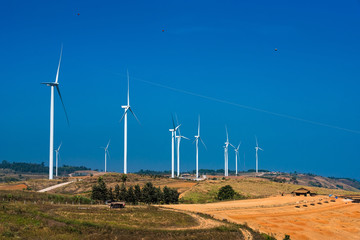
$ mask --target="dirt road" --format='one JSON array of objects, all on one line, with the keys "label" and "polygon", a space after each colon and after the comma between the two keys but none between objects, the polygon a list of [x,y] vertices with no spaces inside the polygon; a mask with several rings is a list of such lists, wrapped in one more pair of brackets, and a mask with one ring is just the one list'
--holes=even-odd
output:
[{"label": "dirt road", "polygon": [[244,200],[205,204],[189,204],[171,205],[168,207],[176,209],[209,214],[218,219],[226,219],[230,221],[242,224],[247,223],[251,228],[256,229],[269,234],[273,234],[276,238],[282,239],[286,233],[294,240],[319,239],[337,239],[341,240],[354,239],[360,239],[360,204],[346,202],[341,199],[337,199],[334,203],[324,196],[308,197],[279,196],[262,199]]},{"label": "dirt road", "polygon": [[37,191],[40,192],[45,192],[61,187],[69,184],[75,181],[69,181],[71,182],[66,182],[55,185],[44,189]]}]

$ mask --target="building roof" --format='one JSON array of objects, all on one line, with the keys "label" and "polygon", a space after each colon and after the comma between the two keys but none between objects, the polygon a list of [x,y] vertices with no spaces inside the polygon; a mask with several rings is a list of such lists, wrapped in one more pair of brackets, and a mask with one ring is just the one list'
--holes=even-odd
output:
[{"label": "building roof", "polygon": [[298,189],[293,191],[292,193],[311,193],[311,190],[304,188],[300,188]]}]

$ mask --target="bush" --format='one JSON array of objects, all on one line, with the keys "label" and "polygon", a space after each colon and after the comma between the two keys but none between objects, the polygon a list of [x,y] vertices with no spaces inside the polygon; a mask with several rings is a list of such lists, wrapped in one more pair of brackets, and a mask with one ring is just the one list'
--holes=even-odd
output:
[{"label": "bush", "polygon": [[226,186],[220,188],[218,192],[217,197],[220,201],[221,200],[233,199],[236,193],[230,185],[226,185]]}]

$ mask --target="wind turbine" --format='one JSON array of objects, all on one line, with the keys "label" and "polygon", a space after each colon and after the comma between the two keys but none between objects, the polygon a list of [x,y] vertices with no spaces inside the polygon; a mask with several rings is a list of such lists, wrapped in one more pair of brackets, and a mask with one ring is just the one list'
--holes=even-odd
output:
[{"label": "wind turbine", "polygon": [[256,137],[255,135],[256,143],[256,148],[255,146],[256,154],[256,175],[258,172],[258,150],[264,151],[262,150],[264,149],[262,149],[258,146],[258,142]]},{"label": "wind turbine", "polygon": [[196,179],[200,178],[199,177],[198,168],[198,144],[199,138],[200,140],[204,146],[206,150],[206,146],[205,144],[200,136],[200,115],[198,118],[198,135],[195,136],[196,148]]},{"label": "wind turbine", "polygon": [[62,145],[62,142],[61,142],[58,148],[55,150],[56,154],[56,178],[58,175],[58,161],[60,154],[59,152]]},{"label": "wind turbine", "polygon": [[171,144],[172,149],[172,153],[170,154],[172,154],[171,158],[172,156],[172,161],[171,163],[172,167],[171,178],[174,178],[175,177],[174,172],[174,143],[176,136],[176,132],[180,126],[181,125],[175,126],[175,123],[172,115],[172,120],[173,128],[168,130],[171,132],[172,136],[171,139],[172,137],[172,146]]},{"label": "wind turbine", "polygon": [[224,172],[224,176],[228,176],[228,147],[229,145],[235,148],[229,141],[227,127],[225,124],[226,134],[226,140],[224,148],[224,155],[225,161]]},{"label": "wind turbine", "polygon": [[127,105],[124,105],[120,107],[124,108],[124,113],[121,119],[120,118],[120,123],[124,118],[124,174],[127,174],[127,113],[129,110],[138,122],[140,125],[140,123],[134,112],[132,110],[130,106],[129,95],[129,74],[127,70],[128,89],[127,94]]},{"label": "wind turbine", "polygon": [[235,152],[235,156],[236,170],[236,177],[238,174],[238,159],[239,151],[238,153],[239,149],[239,148],[241,144],[241,142],[240,142],[237,148],[234,148]]},{"label": "wind turbine", "polygon": [[102,147],[104,148],[105,156],[105,172],[107,172],[107,155],[111,156],[110,155],[108,149],[110,142],[110,141],[109,139],[107,146],[106,147]]},{"label": "wind turbine", "polygon": [[61,100],[62,104],[64,110],[68,125],[69,125],[69,122],[67,114],[63,100],[60,92],[58,80],[60,67],[62,54],[63,47],[61,47],[60,57],[58,66],[56,76],[55,82],[44,82],[40,84],[45,84],[45,85],[50,87],[51,89],[50,110],[50,133],[49,154],[49,179],[53,179],[53,161],[54,145],[53,147],[54,139],[54,87],[55,87]]},{"label": "wind turbine", "polygon": [[177,141],[177,177],[181,176],[180,175],[180,143],[182,138],[189,140],[190,140],[190,139],[186,137],[181,135],[180,126],[178,122],[177,114],[176,116],[175,114],[176,118],[176,120],[178,127],[179,125],[178,131],[178,135],[175,134],[175,137]]}]

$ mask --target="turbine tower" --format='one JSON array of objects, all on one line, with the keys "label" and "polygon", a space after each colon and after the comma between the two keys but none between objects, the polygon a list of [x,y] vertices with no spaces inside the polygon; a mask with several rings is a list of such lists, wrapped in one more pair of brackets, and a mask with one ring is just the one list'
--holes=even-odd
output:
[{"label": "turbine tower", "polygon": [[198,118],[198,135],[195,136],[196,148],[196,179],[200,178],[199,177],[198,168],[198,144],[199,138],[200,140],[204,146],[206,150],[206,146],[202,139],[200,135],[200,115]]},{"label": "turbine tower", "polygon": [[55,151],[56,155],[56,178],[58,175],[58,161],[60,154],[59,152],[62,144],[62,141],[59,146]]},{"label": "turbine tower", "polygon": [[241,144],[241,142],[240,142],[237,148],[234,148],[235,152],[235,161],[236,165],[235,163],[236,167],[236,177],[238,174],[238,161],[239,151],[238,153],[239,149],[239,148]]},{"label": "turbine tower", "polygon": [[63,48],[61,47],[60,57],[57,70],[55,82],[44,82],[40,84],[45,84],[45,85],[50,87],[51,91],[50,102],[50,133],[49,154],[49,179],[53,179],[53,161],[54,145],[53,147],[54,139],[54,87],[55,87],[61,100],[62,104],[64,110],[68,125],[69,125],[69,122],[67,114],[63,100],[60,92],[58,80],[61,61],[62,54],[62,50]]},{"label": "turbine tower", "polygon": [[171,150],[172,148],[171,156],[171,160],[172,158],[171,163],[172,167],[171,174],[171,178],[174,178],[175,177],[174,172],[174,144],[176,136],[176,132],[177,130],[180,126],[181,125],[175,126],[175,124],[174,119],[172,115],[172,120],[173,128],[168,130],[171,132],[172,136],[171,139],[172,137],[172,141]]},{"label": "turbine tower", "polygon": [[106,147],[102,147],[104,148],[105,156],[105,167],[104,170],[105,168],[104,172],[107,172],[107,155],[111,156],[110,155],[108,149],[110,142],[110,141],[109,139],[107,146]]},{"label": "turbine tower", "polygon": [[124,108],[124,113],[121,119],[120,118],[120,123],[124,118],[124,174],[127,174],[127,112],[130,111],[138,122],[140,125],[140,123],[134,112],[132,110],[130,106],[129,95],[129,74],[127,70],[128,89],[127,90],[127,105],[124,105],[120,107]]},{"label": "turbine tower", "polygon": [[258,174],[258,150],[264,151],[262,150],[264,149],[262,149],[258,146],[258,142],[256,137],[255,135],[256,143],[256,148],[255,146],[256,154],[256,174]]},{"label": "turbine tower", "polygon": [[226,140],[224,148],[224,156],[225,160],[224,158],[225,163],[224,170],[224,176],[228,176],[228,149],[229,145],[235,148],[229,141],[227,127],[225,124],[226,134]]},{"label": "turbine tower", "polygon": [[176,116],[175,114],[176,118],[176,120],[178,127],[179,125],[178,131],[178,135],[175,134],[176,141],[177,145],[177,177],[181,176],[180,175],[180,143],[182,138],[189,140],[190,140],[190,139],[186,137],[181,135],[180,126],[178,122],[177,114]]}]

